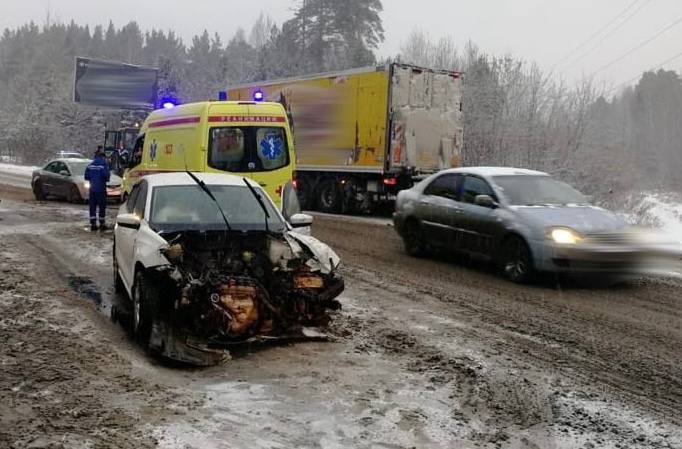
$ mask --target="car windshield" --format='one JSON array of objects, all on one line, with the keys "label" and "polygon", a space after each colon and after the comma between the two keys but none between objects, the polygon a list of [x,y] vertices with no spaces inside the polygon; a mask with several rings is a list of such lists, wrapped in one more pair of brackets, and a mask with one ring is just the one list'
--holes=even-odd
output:
[{"label": "car windshield", "polygon": [[288,147],[284,127],[268,127],[248,126],[232,127],[215,127],[210,130],[208,164],[214,168],[230,172],[260,172],[274,170],[287,166],[289,162]]},{"label": "car windshield", "polygon": [[81,162],[69,162],[68,165],[70,171],[72,176],[83,176],[87,167],[88,166],[90,162],[88,161],[85,161]]},{"label": "car windshield", "polygon": [[[220,230],[225,229],[225,223],[216,205],[206,192],[197,185],[184,185],[180,186],[160,186],[153,189],[150,224],[157,231],[197,230]],[[243,231],[266,229],[264,212],[259,203],[250,190],[244,186],[207,185],[220,205],[232,229]],[[263,196],[263,201],[270,216],[268,220],[268,230],[281,233],[285,229],[285,225],[269,199],[259,187],[255,190]]]},{"label": "car windshield", "polygon": [[511,175],[509,176],[494,176],[493,179],[502,194],[510,205],[524,205],[528,206],[551,205],[584,204],[589,203],[582,194],[566,183],[556,180],[548,176],[530,175]]}]

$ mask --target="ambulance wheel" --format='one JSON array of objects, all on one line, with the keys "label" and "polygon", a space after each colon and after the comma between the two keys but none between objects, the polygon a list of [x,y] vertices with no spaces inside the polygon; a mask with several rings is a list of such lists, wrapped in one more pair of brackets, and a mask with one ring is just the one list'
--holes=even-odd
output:
[{"label": "ambulance wheel", "polygon": [[77,186],[73,185],[70,190],[67,199],[70,203],[73,203],[82,204],[83,202],[80,192]]},{"label": "ambulance wheel", "polygon": [[322,212],[329,213],[333,213],[338,212],[341,204],[341,193],[334,178],[328,178],[321,181],[317,188],[317,209]]},{"label": "ambulance wheel", "polygon": [[34,195],[37,201],[44,201],[46,197],[43,190],[41,181],[37,181],[34,185],[33,190]]}]

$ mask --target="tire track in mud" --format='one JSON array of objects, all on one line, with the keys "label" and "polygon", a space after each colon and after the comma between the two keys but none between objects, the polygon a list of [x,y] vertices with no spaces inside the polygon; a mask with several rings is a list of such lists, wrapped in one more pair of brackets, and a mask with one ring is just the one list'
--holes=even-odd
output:
[{"label": "tire track in mud", "polygon": [[[649,282],[606,290],[575,289],[556,290],[541,286],[515,286],[489,273],[436,260],[412,259],[403,254],[399,239],[384,227],[342,224],[319,218],[315,223],[314,234],[332,245],[342,257],[350,282],[367,283],[384,292],[383,297],[401,295],[401,290],[409,289],[414,297],[407,299],[415,304],[426,301],[445,316],[470,322],[468,343],[487,342],[495,353],[508,358],[501,364],[531,367],[555,374],[557,386],[552,386],[552,395],[559,397],[574,388],[591,391],[586,397],[593,395],[611,397],[624,404],[633,405],[679,429],[682,398],[682,378],[680,374],[680,294],[682,290],[675,284]],[[578,424],[592,418],[586,415]]]}]

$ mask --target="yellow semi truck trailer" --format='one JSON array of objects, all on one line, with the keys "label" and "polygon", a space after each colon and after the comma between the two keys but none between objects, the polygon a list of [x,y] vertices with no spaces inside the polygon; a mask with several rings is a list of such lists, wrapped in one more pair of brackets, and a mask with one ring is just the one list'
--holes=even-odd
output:
[{"label": "yellow semi truck trailer", "polygon": [[461,74],[457,72],[427,69],[403,64],[394,63],[390,65],[234,86],[228,89],[228,99],[240,101],[260,100],[278,102],[284,106],[293,129],[296,151],[297,168],[295,180],[303,208],[331,212],[356,213],[370,211],[382,202],[393,200],[398,191],[410,187],[417,176],[460,165],[463,134],[461,95]]}]

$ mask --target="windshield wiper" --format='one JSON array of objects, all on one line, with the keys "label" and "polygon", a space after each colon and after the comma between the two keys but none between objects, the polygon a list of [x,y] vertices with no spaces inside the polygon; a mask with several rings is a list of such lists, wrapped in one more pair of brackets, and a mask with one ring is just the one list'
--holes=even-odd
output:
[{"label": "windshield wiper", "polygon": [[265,231],[269,233],[269,223],[270,215],[261,196],[249,183],[246,178],[242,178],[244,182],[258,202],[263,211],[265,215]]},{"label": "windshield wiper", "polygon": [[186,172],[215,203],[222,217],[227,228],[230,232],[232,229],[219,203],[213,194],[203,181],[199,179],[193,174],[187,170]]}]

